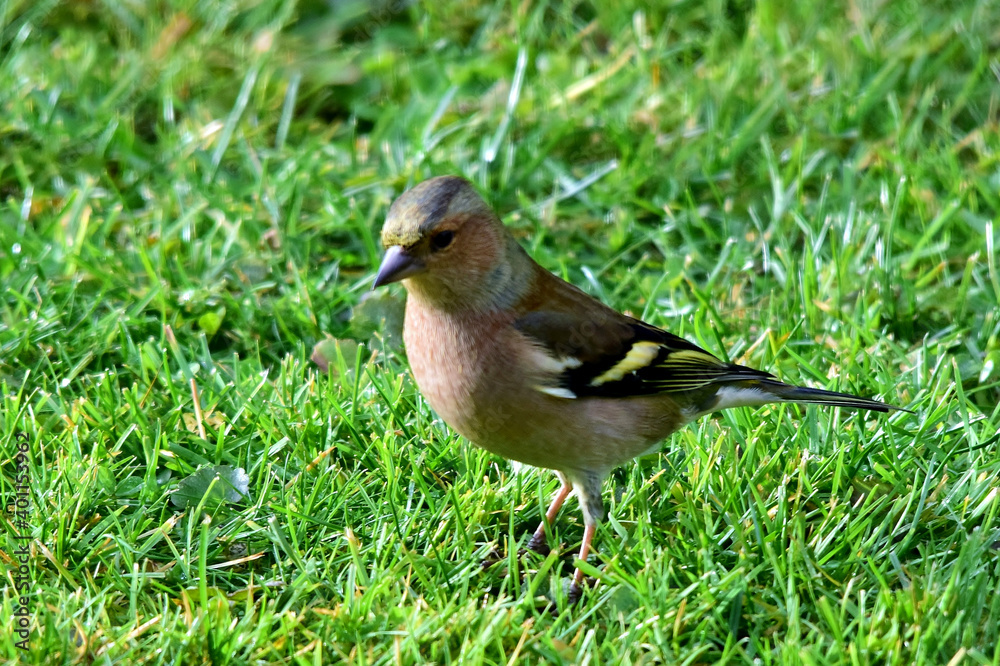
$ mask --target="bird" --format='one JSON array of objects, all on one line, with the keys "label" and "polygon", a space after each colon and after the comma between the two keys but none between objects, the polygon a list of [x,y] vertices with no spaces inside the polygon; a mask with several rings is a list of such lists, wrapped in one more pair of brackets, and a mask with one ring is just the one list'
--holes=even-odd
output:
[{"label": "bird", "polygon": [[[380,234],[385,251],[371,289],[401,281],[406,290],[403,341],[415,384],[431,407],[452,429],[477,446],[512,461],[554,471],[561,482],[541,522],[526,545],[533,550],[546,551],[546,533],[569,494],[576,493],[585,527],[577,559],[586,562],[599,522],[605,515],[602,493],[603,482],[614,468],[657,449],[666,437],[703,415],[726,408],[774,403],[810,403],[887,413],[902,408],[849,394],[785,384],[770,373],[724,361],[683,338],[612,309],[539,265],[530,257],[468,180],[450,175],[428,179],[407,190],[391,204]],[[578,566],[569,585],[569,599],[579,600],[584,574]]]}]

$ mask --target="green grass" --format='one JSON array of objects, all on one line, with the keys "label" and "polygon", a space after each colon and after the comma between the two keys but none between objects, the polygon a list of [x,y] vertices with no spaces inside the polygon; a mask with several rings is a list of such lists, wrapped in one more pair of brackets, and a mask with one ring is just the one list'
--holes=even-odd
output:
[{"label": "green grass", "polygon": [[[1000,82],[1000,7],[995,3],[682,1],[648,8],[580,2],[494,3],[163,2],[7,0],[0,8],[0,485],[7,506],[15,498],[18,435],[29,442],[31,508],[25,524],[5,513],[3,625],[13,627],[16,533],[30,534],[30,652],[20,652],[10,631],[0,633],[2,658],[30,663],[509,663],[1000,664]],[[390,201],[410,184],[449,172],[470,177],[540,263],[605,300],[721,354],[803,384],[878,396],[917,412],[884,417],[797,406],[732,410],[678,432],[655,454],[616,471],[604,492],[610,513],[586,570],[600,581],[573,607],[563,593],[583,528],[573,500],[559,518],[552,555],[517,555],[557,483],[550,474],[512,466],[461,441],[434,415],[415,389],[393,326],[372,323],[402,298],[398,289],[352,318],[380,259],[378,232]],[[170,498],[196,469],[214,464],[246,469],[250,499],[214,507],[176,506]],[[330,334],[343,355],[327,373],[309,361],[313,346]]]}]

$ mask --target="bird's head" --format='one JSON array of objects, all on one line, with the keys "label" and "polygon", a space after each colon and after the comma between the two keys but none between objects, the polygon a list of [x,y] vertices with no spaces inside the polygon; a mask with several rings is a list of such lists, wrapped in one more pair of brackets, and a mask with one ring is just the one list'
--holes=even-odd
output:
[{"label": "bird's head", "polygon": [[511,273],[511,261],[523,253],[493,211],[466,180],[452,176],[443,176],[424,181],[401,195],[391,206],[380,236],[386,252],[372,288],[402,280],[410,293],[440,307],[456,306],[485,307],[508,292]]}]

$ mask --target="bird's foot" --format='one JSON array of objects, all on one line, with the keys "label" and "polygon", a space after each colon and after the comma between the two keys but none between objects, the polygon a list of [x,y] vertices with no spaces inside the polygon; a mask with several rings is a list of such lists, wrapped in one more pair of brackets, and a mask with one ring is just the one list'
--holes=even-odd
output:
[{"label": "bird's foot", "polygon": [[583,594],[585,588],[592,588],[596,586],[598,582],[596,578],[586,577],[581,569],[577,568],[572,579],[565,583],[563,588],[566,595],[567,600],[570,605],[574,605],[579,602]]},{"label": "bird's foot", "polygon": [[583,593],[583,588],[574,580],[570,580],[566,588],[566,595],[567,601],[570,605],[574,605],[578,603],[582,597]]},{"label": "bird's foot", "polygon": [[595,587],[597,582],[594,578],[583,578],[579,581],[575,578],[563,582],[563,590],[565,594],[568,605],[572,606],[579,603],[584,593],[585,589]]},{"label": "bird's foot", "polygon": [[496,549],[494,549],[482,560],[481,565],[483,569],[487,569],[500,562],[506,558]]},{"label": "bird's foot", "polygon": [[540,554],[544,556],[550,554],[550,548],[547,543],[547,540],[544,534],[540,534],[536,531],[526,544],[527,549]]}]

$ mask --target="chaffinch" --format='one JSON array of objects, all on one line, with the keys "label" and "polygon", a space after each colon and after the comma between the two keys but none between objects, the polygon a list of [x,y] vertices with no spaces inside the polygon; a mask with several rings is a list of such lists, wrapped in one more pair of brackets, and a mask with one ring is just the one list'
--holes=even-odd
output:
[{"label": "chaffinch", "polygon": [[[784,384],[769,373],[722,361],[682,338],[615,311],[540,266],[528,256],[468,181],[449,176],[429,179],[401,195],[391,206],[380,236],[386,252],[372,288],[402,280],[408,293],[403,337],[414,378],[422,394],[447,424],[474,444],[508,459],[555,471],[562,483],[528,546],[544,550],[546,525],[552,523],[567,496],[575,490],[583,513],[585,528],[578,558],[586,561],[598,520],[603,519],[602,483],[613,468],[655,449],[661,441],[687,423],[716,410],[778,402],[811,403],[886,412],[897,407],[852,395]],[[576,568],[570,595],[579,597],[582,571]]]}]

